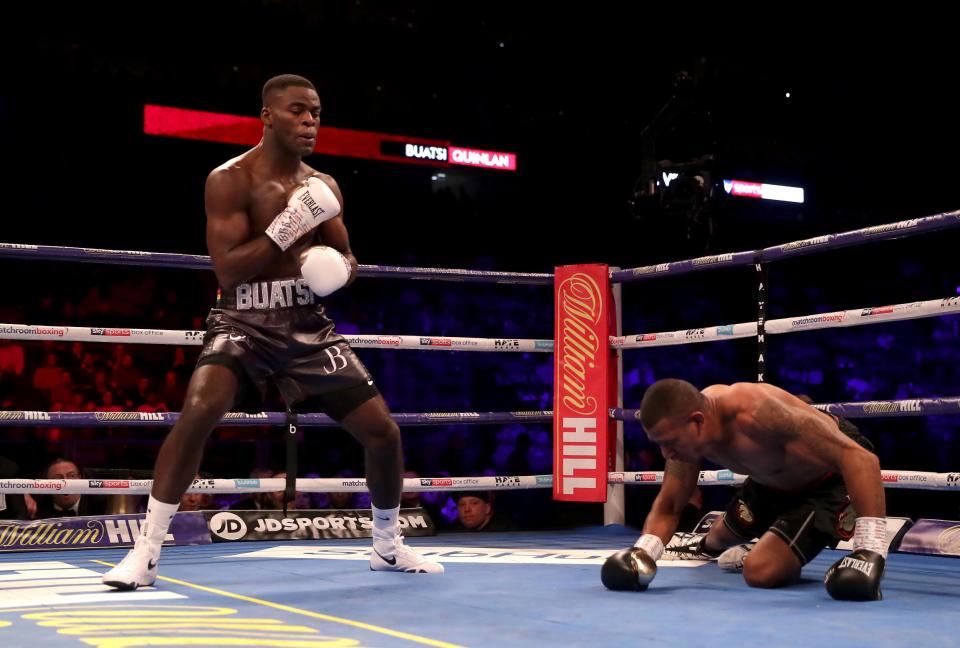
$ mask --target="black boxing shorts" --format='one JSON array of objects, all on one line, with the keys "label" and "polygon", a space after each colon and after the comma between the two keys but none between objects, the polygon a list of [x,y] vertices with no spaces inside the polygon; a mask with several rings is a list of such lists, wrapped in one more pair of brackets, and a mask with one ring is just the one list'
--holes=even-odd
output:
[{"label": "black boxing shorts", "polygon": [[[840,475],[831,473],[805,488],[794,491],[782,490],[759,484],[748,478],[728,504],[723,519],[724,525],[732,532],[747,541],[768,531],[783,539],[802,564],[806,564],[827,547],[835,548],[839,542],[852,537],[857,515],[850,501],[846,486]],[[854,425],[845,419],[834,417],[837,421],[839,429],[850,438],[867,449],[872,450],[872,444],[862,436]]]},{"label": "black boxing shorts", "polygon": [[218,295],[217,306],[210,311],[203,345],[197,367],[213,364],[226,366],[234,372],[240,385],[233,407],[237,411],[260,412],[267,385],[273,381],[290,410],[300,412],[324,412],[338,421],[379,392],[370,374],[343,337],[334,331],[334,325],[301,277],[244,283],[229,291],[223,289]]}]

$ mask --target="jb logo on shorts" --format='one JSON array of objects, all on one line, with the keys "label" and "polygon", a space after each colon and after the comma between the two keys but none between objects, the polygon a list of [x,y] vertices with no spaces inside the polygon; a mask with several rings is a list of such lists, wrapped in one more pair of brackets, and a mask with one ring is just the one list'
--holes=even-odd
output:
[{"label": "jb logo on shorts", "polygon": [[340,348],[335,346],[324,350],[328,357],[330,363],[329,366],[323,366],[323,372],[329,375],[337,372],[338,370],[346,368],[347,364],[346,357],[342,355]]}]

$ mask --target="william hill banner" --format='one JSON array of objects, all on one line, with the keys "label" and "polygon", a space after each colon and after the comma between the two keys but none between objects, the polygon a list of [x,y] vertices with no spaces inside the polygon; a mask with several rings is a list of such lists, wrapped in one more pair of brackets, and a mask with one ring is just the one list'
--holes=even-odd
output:
[{"label": "william hill banner", "polygon": [[[140,524],[145,516],[141,515],[98,516],[55,518],[32,521],[0,521],[0,551],[54,550],[125,547],[132,546],[140,533]],[[195,512],[177,512],[172,521],[163,545],[187,545],[210,544],[210,536],[202,514]]]},{"label": "william hill banner", "polygon": [[605,502],[607,494],[607,471],[614,468],[615,428],[609,416],[609,407],[616,402],[617,370],[616,356],[608,342],[614,323],[612,315],[614,305],[610,288],[608,266],[601,264],[556,267],[555,273],[554,480],[553,495],[556,500],[586,502]]},{"label": "william hill banner", "polygon": [[[347,538],[372,537],[373,525],[369,510],[317,510],[289,511],[286,515],[280,510],[240,510],[236,511],[204,511],[213,542]],[[436,536],[436,529],[428,513],[420,508],[401,509],[399,517],[400,526],[405,536]]]}]

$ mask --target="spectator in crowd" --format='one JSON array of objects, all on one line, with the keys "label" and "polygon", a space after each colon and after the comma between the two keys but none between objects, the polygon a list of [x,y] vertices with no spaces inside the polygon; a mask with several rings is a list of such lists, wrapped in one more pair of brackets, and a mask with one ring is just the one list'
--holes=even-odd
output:
[{"label": "spectator in crowd", "polygon": [[168,411],[177,412],[181,410],[185,394],[185,390],[179,381],[176,372],[171,369],[164,374],[164,381],[159,394],[159,401],[164,404]]},{"label": "spectator in crowd", "polygon": [[328,505],[330,509],[352,509],[356,508],[354,504],[354,497],[355,493],[349,492],[327,492]]},{"label": "spectator in crowd", "polygon": [[101,394],[101,404],[96,407],[96,411],[107,412],[118,412],[123,411],[123,408],[115,402],[113,391],[106,391]]},{"label": "spectator in crowd", "polygon": [[136,391],[137,383],[141,376],[141,372],[134,364],[134,357],[126,352],[112,371],[111,382],[116,385],[119,390],[124,393],[132,393]]},{"label": "spectator in crowd", "polygon": [[[181,498],[179,511],[197,511],[208,510],[212,508],[213,497],[211,493],[205,492],[185,492]],[[194,479],[200,479],[204,477],[199,473]]]},{"label": "spectator in crowd", "polygon": [[[270,493],[264,492],[256,492],[246,494],[239,500],[228,506],[232,510],[266,510],[272,508],[272,502],[270,498]],[[252,479],[259,479],[268,478],[273,475],[273,471],[267,468],[254,468],[248,476]]]},{"label": "spectator in crowd", "polygon": [[[73,376],[75,383],[80,387],[86,389],[92,389],[95,384],[95,376],[100,368],[95,355],[89,351],[84,354],[76,375]],[[104,385],[106,383],[104,374]]]},{"label": "spectator in crowd", "polygon": [[[154,395],[154,391],[149,377],[142,375],[137,379],[135,390],[126,396],[131,399],[133,404],[141,404],[148,403]],[[156,402],[155,397],[153,402]]]},{"label": "spectator in crowd", "polygon": [[52,406],[56,404],[64,406],[72,402],[74,391],[74,387],[71,372],[64,370],[61,374],[60,382],[51,390],[50,401]]},{"label": "spectator in crowd", "polygon": [[62,364],[66,370],[71,371],[79,369],[83,362],[85,353],[84,344],[78,341],[72,343],[69,350],[63,358]]},{"label": "spectator in crowd", "polygon": [[0,340],[0,399],[13,395],[16,389],[16,385],[24,371],[26,364],[24,349],[22,345],[6,340]]},{"label": "spectator in crowd", "polygon": [[[295,500],[287,506],[287,510],[312,510],[312,506],[310,494],[302,491],[295,491]],[[270,509],[277,510],[283,510],[284,506],[284,490],[279,490],[266,493]],[[273,474],[273,478],[286,480],[286,472],[278,472]]]},{"label": "spectator in crowd", "polygon": [[514,525],[509,520],[498,514],[494,509],[494,494],[490,491],[464,491],[456,493],[458,516],[450,530],[455,531],[484,531],[488,532],[514,530]]},{"label": "spectator in crowd", "polygon": [[[98,515],[104,514],[106,506],[106,499],[102,496],[71,494],[57,494],[53,495],[42,495],[34,497],[37,504],[37,518],[47,518]],[[72,460],[60,457],[56,457],[41,471],[41,479],[83,479],[82,469]]]},{"label": "spectator in crowd", "polygon": [[72,396],[71,401],[66,407],[66,411],[82,412],[87,411],[94,411],[95,407],[94,403],[87,398],[83,392],[75,391]]},{"label": "spectator in crowd", "polygon": [[109,381],[108,375],[105,370],[99,369],[93,373],[93,381],[91,389],[88,390],[88,399],[101,404],[103,400],[103,394],[114,389],[115,385]]},{"label": "spectator in crowd", "polygon": [[170,369],[177,375],[179,384],[187,384],[192,373],[195,362],[187,359],[185,349],[179,346],[174,349],[173,356],[173,360]]},{"label": "spectator in crowd", "polygon": [[[359,501],[359,497],[360,493],[348,492],[329,492],[325,494],[328,502],[329,509],[349,509],[370,508],[369,499],[367,499],[367,506],[362,506],[363,502]],[[360,479],[355,472],[345,469],[340,471],[336,475],[337,478],[351,479]]]},{"label": "spectator in crowd", "polygon": [[49,392],[60,383],[62,371],[58,364],[58,359],[55,353],[50,353],[46,355],[44,366],[38,367],[33,374],[33,385],[35,389]]},{"label": "spectator in crowd", "polygon": [[110,304],[102,298],[99,287],[97,286],[90,286],[85,297],[80,302],[76,308],[76,314],[82,318],[94,318],[108,314],[110,311]]}]

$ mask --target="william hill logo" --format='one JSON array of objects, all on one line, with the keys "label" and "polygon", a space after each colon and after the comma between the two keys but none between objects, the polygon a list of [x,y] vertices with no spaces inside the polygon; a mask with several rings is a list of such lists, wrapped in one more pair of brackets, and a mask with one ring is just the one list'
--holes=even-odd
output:
[{"label": "william hill logo", "polygon": [[104,533],[103,523],[98,520],[91,520],[86,522],[86,528],[63,528],[63,522],[40,522],[23,525],[8,524],[0,525],[0,547],[17,547],[21,546],[38,547],[54,547],[63,548],[73,546],[85,546],[99,542]]},{"label": "william hill logo", "polygon": [[555,416],[555,436],[559,440],[554,468],[555,494],[568,495],[574,499],[596,496],[601,479],[606,482],[607,472],[601,469],[602,430],[607,416],[603,390],[606,362],[602,354],[606,352],[609,339],[604,316],[606,306],[604,294],[598,279],[585,272],[573,272],[556,286],[555,299],[556,307]]}]

